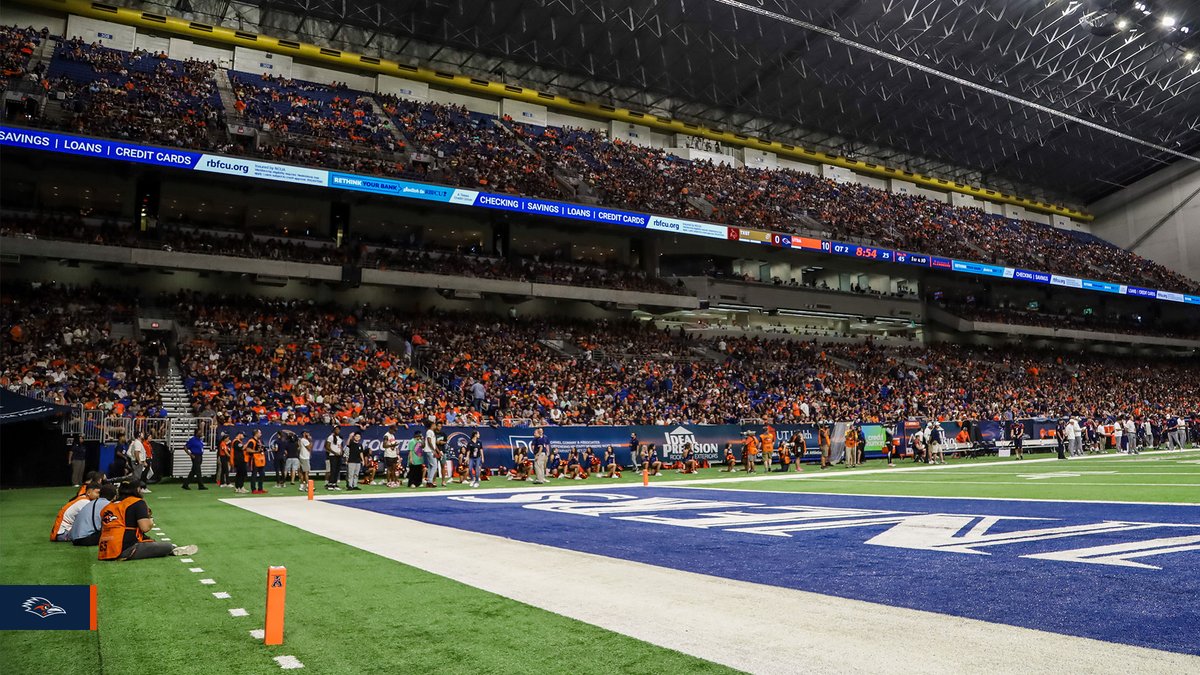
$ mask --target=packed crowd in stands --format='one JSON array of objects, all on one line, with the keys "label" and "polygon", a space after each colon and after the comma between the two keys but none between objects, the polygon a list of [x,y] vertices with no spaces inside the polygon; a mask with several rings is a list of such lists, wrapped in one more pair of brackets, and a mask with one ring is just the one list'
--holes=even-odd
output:
[{"label": "packed crowd in stands", "polygon": [[360,338],[357,329],[359,322],[371,317],[368,307],[354,310],[305,302],[256,298],[217,298],[188,293],[158,298],[157,303],[180,308],[183,315],[194,317],[195,337],[180,347],[180,362],[197,416],[215,416],[229,423],[279,422],[286,423],[327,423],[348,419],[377,424],[419,420],[441,394],[431,383],[417,376],[412,362]]},{"label": "packed crowd in stands", "polygon": [[213,145],[209,130],[223,125],[223,113],[213,74],[213,63],[195,60],[180,61],[143,50],[125,52],[74,39],[59,43],[47,74],[47,89],[65,95],[63,106],[72,113],[69,125],[72,130],[94,135],[197,149],[208,149]]},{"label": "packed crowd in stands", "polygon": [[7,82],[20,79],[29,74],[28,65],[34,52],[49,35],[48,29],[36,30],[32,27],[20,28],[16,26],[0,26],[0,80]]},{"label": "packed crowd in stands", "polygon": [[332,147],[345,143],[395,152],[399,148],[385,117],[376,114],[371,94],[352,91],[343,82],[327,85],[269,75],[249,75],[230,71],[229,75],[235,98],[235,109],[249,124],[285,135],[296,135],[317,139]]},{"label": "packed crowd in stands", "polygon": [[409,242],[363,237],[356,238],[354,243],[337,247],[327,240],[259,234],[249,231],[235,232],[164,223],[151,236],[140,232],[128,222],[109,219],[88,219],[60,214],[10,213],[0,225],[0,235],[75,241],[101,245],[157,248],[170,251],[337,265],[354,264],[372,268],[433,274],[671,294],[688,294],[687,289],[677,284],[616,263],[600,265],[562,259],[512,255],[502,257],[485,255],[472,248],[440,248]]},{"label": "packed crowd in stands", "polygon": [[[871,343],[829,344],[789,335],[709,336],[637,321],[596,321],[468,315],[415,315],[383,307],[322,305],[308,301],[212,296],[184,292],[143,300],[147,307],[170,307],[183,327],[179,361],[196,413],[230,422],[347,422],[370,424],[419,422],[432,416],[451,425],[736,423],[749,418],[785,422],[896,420],[911,416],[967,419],[1073,415],[1160,414],[1166,410],[1193,411],[1200,407],[1200,363],[1193,359],[1139,358],[952,345],[885,347]],[[112,301],[121,291],[5,284],[3,310],[6,339],[0,383],[46,388],[59,400],[131,415],[159,415],[153,363],[135,343],[108,339],[108,321],[129,318],[132,308]],[[390,331],[392,350],[363,337],[365,328]]]},{"label": "packed crowd in stands", "polygon": [[[475,315],[411,316],[381,308],[351,312],[312,308],[324,321],[301,320],[314,328],[301,335],[255,335],[251,341],[198,342],[190,346],[184,368],[201,386],[194,388],[197,406],[247,422],[290,418],[330,420],[418,422],[432,415],[448,424],[633,424],[734,423],[750,417],[783,422],[811,422],[828,419],[874,421],[919,416],[1002,419],[1009,416],[1137,414],[1200,406],[1200,363],[1184,360],[1138,359],[1014,350],[989,350],[956,345],[886,348],[867,343],[834,345],[777,336],[703,338],[678,329],[660,329],[646,322],[519,319]],[[334,345],[355,324],[387,329],[405,345],[393,352],[359,342]],[[238,325],[276,325],[261,300]],[[244,316],[246,300],[222,304],[219,312]],[[294,306],[274,307],[280,314],[305,315]]]},{"label": "packed crowd in stands", "polygon": [[493,116],[468,111],[465,107],[432,103],[419,103],[382,95],[384,109],[390,115],[414,151],[436,158],[438,168],[428,173],[429,178],[467,187],[492,191],[551,197],[567,197],[540,156],[526,145],[518,144],[516,135]]},{"label": "packed crowd in stands", "polygon": [[155,354],[148,353],[141,344],[127,338],[113,339],[111,333],[113,322],[131,322],[136,307],[124,303],[125,293],[100,286],[77,287],[6,281],[0,294],[0,321],[5,333],[0,359],[0,387],[32,392],[38,397],[62,405],[80,405],[89,410],[101,410],[116,417],[160,417],[164,415],[158,393]]},{"label": "packed crowd in stands", "polygon": [[[1013,221],[984,211],[824,178],[789,169],[760,169],[680,159],[663,150],[610,139],[601,131],[561,128],[541,129],[439,103],[419,103],[331,86],[233,73],[242,111],[257,124],[311,135],[331,141],[328,147],[293,149],[279,142],[259,148],[225,140],[218,147],[292,161],[321,163],[337,169],[406,176],[418,175],[444,183],[548,197],[568,197],[561,174],[578,174],[602,204],[742,226],[797,231],[815,223],[831,238],[872,240],[891,247],[1077,276],[1179,291],[1198,291],[1200,283],[1098,239],[1028,221]],[[208,149],[213,145],[208,130],[222,116],[212,77],[213,63],[179,62],[143,52],[125,53],[73,40],[60,44],[49,72],[52,88],[70,94],[75,128],[88,133]],[[405,159],[364,156],[342,148],[341,143],[403,150]],[[385,125],[384,115],[392,120],[402,137],[397,139]],[[375,113],[372,95],[385,114]]]}]

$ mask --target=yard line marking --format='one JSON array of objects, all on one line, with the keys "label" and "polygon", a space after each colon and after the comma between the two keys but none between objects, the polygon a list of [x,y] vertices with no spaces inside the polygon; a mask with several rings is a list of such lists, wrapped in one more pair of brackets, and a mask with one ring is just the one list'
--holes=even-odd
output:
[{"label": "yard line marking", "polygon": [[[1196,502],[1159,502],[1065,499],[964,496],[940,496],[866,493],[854,492],[816,492],[804,490],[792,491],[782,491],[788,494],[828,496],[833,495],[859,497],[880,497],[904,499],[972,500],[995,501],[1077,503],[1165,506],[1183,506],[1194,507],[1200,505]],[[679,488],[704,491],[727,491],[756,493],[773,492],[749,488],[727,488],[703,486],[675,485],[662,485],[661,487]],[[882,481],[855,481],[859,482],[884,482]]]},{"label": "yard line marking", "polygon": [[[948,483],[944,480],[889,480],[885,478],[866,478],[862,480],[847,477],[838,483],[896,483],[907,484],[920,483],[934,485],[1029,485],[1023,480],[956,480],[952,483]],[[1073,480],[1063,480],[1063,483],[1045,483],[1063,488],[1074,488],[1074,486],[1097,486],[1097,488],[1124,488],[1124,486],[1136,486],[1136,488],[1200,488],[1200,483],[1077,483]],[[957,497],[961,500],[972,500],[979,497]],[[1072,502],[1080,500],[1057,500],[1061,501]],[[1184,506],[1195,506],[1195,504],[1184,504]],[[666,484],[660,487],[666,489]],[[1149,503],[1163,503],[1161,502],[1145,502]]]},{"label": "yard line marking", "polygon": [[167,542],[171,541],[171,539],[166,537],[162,537],[161,536],[160,541]]},{"label": "yard line marking", "polygon": [[232,608],[228,610],[231,616],[236,617],[248,616],[248,611],[243,608]]},{"label": "yard line marking", "polygon": [[256,629],[248,631],[251,637],[257,640],[261,640],[265,639],[265,629]]},{"label": "yard line marking", "polygon": [[195,561],[191,558],[182,558],[181,561],[183,563],[191,563]]},{"label": "yard line marking", "polygon": [[213,596],[218,599],[228,599],[232,596],[227,592],[213,592]]},{"label": "yard line marking", "polygon": [[189,571],[193,573],[199,573],[204,571],[203,568],[195,567],[191,568],[189,568]]},{"label": "yard line marking", "polygon": [[289,655],[282,656],[278,656],[273,658],[282,669],[299,669],[304,668],[304,664],[299,661],[295,656]]},{"label": "yard line marking", "polygon": [[215,585],[216,581],[214,579],[208,578],[210,579],[202,579],[201,578],[200,583],[206,585]]}]

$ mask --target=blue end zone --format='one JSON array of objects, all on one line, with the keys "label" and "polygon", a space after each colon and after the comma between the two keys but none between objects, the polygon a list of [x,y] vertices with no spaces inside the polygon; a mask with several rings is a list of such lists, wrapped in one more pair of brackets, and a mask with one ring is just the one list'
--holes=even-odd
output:
[{"label": "blue end zone", "polygon": [[[461,529],[692,572],[1145,647],[1200,655],[1200,507],[821,495],[684,488],[617,487],[564,493],[525,490],[497,495],[435,495],[389,499],[329,500],[338,504]],[[920,638],[921,626],[861,626],[889,638]],[[779,619],[787,625],[803,626],[804,616]]]}]

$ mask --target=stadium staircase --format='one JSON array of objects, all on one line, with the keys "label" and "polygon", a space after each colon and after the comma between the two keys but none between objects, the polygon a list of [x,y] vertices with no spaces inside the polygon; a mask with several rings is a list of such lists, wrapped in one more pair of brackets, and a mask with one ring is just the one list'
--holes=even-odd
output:
[{"label": "stadium staircase", "polygon": [[710,218],[715,208],[714,205],[707,200],[699,196],[689,195],[686,199],[687,203],[702,213],[704,218]]},{"label": "stadium staircase", "polygon": [[[176,476],[186,476],[190,468],[190,462],[184,445],[197,429],[197,419],[190,408],[190,396],[184,385],[182,376],[175,360],[171,359],[167,372],[160,375],[159,384],[159,391],[169,424],[168,446],[173,457],[172,474]],[[214,448],[207,446],[202,465],[203,476],[210,477],[215,475],[217,462]],[[213,441],[206,435],[206,445]]]},{"label": "stadium staircase", "polygon": [[[373,96],[363,96],[369,102],[374,114],[384,121],[384,125],[388,130],[391,136],[397,141],[396,145],[406,149],[406,154],[409,147],[407,140],[393,120],[383,109],[378,102]],[[405,160],[409,158],[406,155]]]},{"label": "stadium staircase", "polygon": [[38,64],[45,64],[44,72],[49,70],[49,63],[55,52],[58,42],[55,38],[49,37],[41,42],[41,43],[31,56],[27,66],[27,71],[31,72],[36,68]]},{"label": "stadium staircase", "polygon": [[227,124],[244,125],[244,116],[236,110],[235,105],[237,99],[233,91],[228,71],[220,68],[214,70],[214,78],[223,109],[225,112]]}]

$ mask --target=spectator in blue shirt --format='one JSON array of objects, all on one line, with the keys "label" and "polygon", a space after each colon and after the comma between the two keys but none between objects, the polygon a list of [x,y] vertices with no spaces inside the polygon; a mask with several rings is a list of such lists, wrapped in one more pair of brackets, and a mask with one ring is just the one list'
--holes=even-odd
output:
[{"label": "spectator in blue shirt", "polygon": [[99,488],[99,494],[97,498],[89,502],[76,516],[68,536],[75,546],[93,546],[98,545],[101,528],[101,511],[116,497],[116,486],[110,483],[106,483]]},{"label": "spectator in blue shirt", "polygon": [[202,481],[201,472],[201,464],[204,451],[204,442],[201,437],[201,433],[198,428],[194,433],[193,437],[188,440],[186,444],[186,448],[191,460],[192,464],[190,472],[182,484],[182,489],[190,490],[189,483],[194,479],[197,485],[200,490],[207,490]]}]

